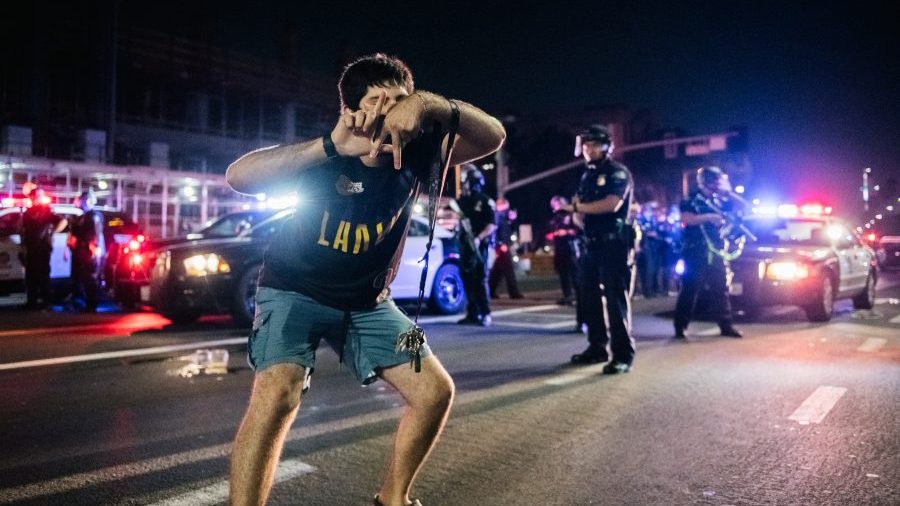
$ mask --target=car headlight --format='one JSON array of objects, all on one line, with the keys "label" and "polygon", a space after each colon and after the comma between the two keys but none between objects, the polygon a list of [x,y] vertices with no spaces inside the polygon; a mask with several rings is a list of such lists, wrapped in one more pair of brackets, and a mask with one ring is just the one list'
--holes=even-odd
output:
[{"label": "car headlight", "polygon": [[226,273],[230,273],[230,265],[222,258],[216,254],[201,254],[186,258],[183,262],[187,276],[195,277],[206,276],[211,274]]},{"label": "car headlight", "polygon": [[773,262],[768,265],[766,271],[766,277],[772,280],[789,281],[793,280],[804,279],[809,276],[809,270],[806,265],[798,262]]}]

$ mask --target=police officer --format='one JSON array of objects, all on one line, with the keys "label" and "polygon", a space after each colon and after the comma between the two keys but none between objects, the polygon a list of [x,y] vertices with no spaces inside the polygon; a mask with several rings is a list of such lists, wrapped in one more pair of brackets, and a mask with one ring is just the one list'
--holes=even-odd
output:
[{"label": "police officer", "polygon": [[461,215],[460,232],[460,257],[463,281],[467,297],[467,316],[457,322],[461,324],[469,324],[489,326],[491,322],[487,280],[488,272],[488,255],[497,227],[495,223],[495,204],[484,192],[485,179],[481,172],[472,164],[466,164],[462,188],[463,192],[457,203]]},{"label": "police officer", "polygon": [[50,264],[53,238],[54,234],[63,231],[67,225],[67,220],[53,213],[43,189],[38,187],[32,190],[29,195],[32,205],[23,214],[21,235],[25,269],[25,279],[27,299],[25,308],[39,308],[48,306],[50,302]]},{"label": "police officer", "polygon": [[513,233],[513,224],[517,215],[516,211],[510,208],[509,200],[500,197],[496,202],[496,212],[495,223],[497,227],[495,234],[495,261],[490,271],[488,284],[491,298],[499,298],[497,290],[501,281],[505,281],[508,295],[512,299],[520,299],[525,298],[519,288],[515,273],[515,267],[513,259],[514,254],[512,237]]},{"label": "police officer", "polygon": [[73,284],[73,295],[77,296],[83,293],[87,312],[96,312],[100,288],[99,276],[102,271],[102,261],[105,257],[105,244],[103,228],[103,215],[95,209],[96,199],[91,190],[82,193],[79,199],[79,206],[84,213],[75,219],[70,232],[73,244],[72,272]]},{"label": "police officer", "polygon": [[583,223],[586,251],[580,260],[579,270],[584,307],[584,317],[587,324],[589,346],[581,353],[571,356],[572,363],[578,365],[605,362],[612,358],[602,369],[603,374],[625,373],[631,369],[635,351],[631,330],[631,317],[630,300],[632,294],[634,274],[633,262],[636,234],[630,213],[634,180],[626,167],[610,158],[613,147],[611,135],[605,126],[597,124],[589,127],[578,136],[576,143],[576,154],[584,157],[586,164],[576,195],[571,204],[563,208],[575,213]]},{"label": "police officer", "polygon": [[732,195],[725,175],[719,167],[710,166],[701,168],[697,172],[697,187],[681,204],[681,218],[684,226],[683,241],[683,255],[685,267],[675,313],[674,324],[676,339],[685,339],[685,331],[693,315],[697,298],[701,290],[705,288],[709,291],[710,312],[716,316],[722,336],[741,337],[741,333],[732,325],[732,313],[728,293],[728,265],[723,253],[726,249],[725,238],[721,233],[725,221],[722,214],[714,210],[711,204],[725,209],[743,202],[737,197]]}]

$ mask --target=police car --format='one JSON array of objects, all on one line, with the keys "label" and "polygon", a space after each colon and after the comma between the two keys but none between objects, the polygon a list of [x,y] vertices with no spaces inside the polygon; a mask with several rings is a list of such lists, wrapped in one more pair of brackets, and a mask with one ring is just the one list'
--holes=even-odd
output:
[{"label": "police car", "polygon": [[[27,207],[23,205],[0,209],[0,296],[5,296],[11,293],[24,291],[25,267],[22,262],[20,229],[23,215]],[[66,245],[68,230],[54,234],[52,241],[53,245],[51,256],[51,284],[56,288],[67,285],[70,279],[71,267],[71,259]],[[76,217],[82,214],[81,209],[70,205],[51,204],[52,211],[57,215],[66,219],[70,222]]]},{"label": "police car", "polygon": [[[19,233],[22,217],[26,209],[24,205],[0,208],[0,297],[11,293],[24,291],[25,267],[21,260],[21,238]],[[103,207],[96,208],[103,216],[107,256],[105,263],[107,270],[104,274],[104,280],[107,286],[111,288],[115,285],[115,278],[110,267],[115,265],[122,246],[142,236],[139,226],[133,222],[127,214],[116,210]],[[54,235],[52,240],[51,267],[51,285],[57,294],[66,293],[71,285],[71,253],[67,248],[68,228]],[[66,219],[70,224],[84,212],[78,207],[67,204],[51,204],[51,210],[57,215]]]},{"label": "police car", "polygon": [[810,321],[827,321],[832,318],[835,300],[850,298],[855,309],[871,309],[874,303],[878,271],[875,253],[846,222],[827,214],[828,209],[818,205],[782,205],[776,209],[758,208],[753,216],[746,218],[744,222],[757,237],[757,241],[747,244],[742,255],[730,263],[734,275],[730,289],[734,306],[751,315],[758,313],[760,307],[770,305],[794,305],[802,307]]},{"label": "police car", "polygon": [[[291,214],[292,209],[285,209],[234,237],[188,240],[166,246],[157,251],[150,272],[150,284],[141,289],[142,300],[155,307],[161,314],[174,321],[181,323],[193,321],[203,314],[231,314],[238,325],[250,325],[254,314],[256,286],[265,251],[274,234],[280,229],[281,222]],[[429,271],[426,281],[425,296],[430,306],[439,313],[450,314],[457,313],[465,307],[466,299],[458,264],[458,253],[454,234],[443,227],[436,227],[435,239],[429,254]],[[422,264],[420,260],[424,254],[429,232],[427,219],[413,215],[397,275],[391,286],[391,295],[396,300],[415,300],[418,296]]]}]

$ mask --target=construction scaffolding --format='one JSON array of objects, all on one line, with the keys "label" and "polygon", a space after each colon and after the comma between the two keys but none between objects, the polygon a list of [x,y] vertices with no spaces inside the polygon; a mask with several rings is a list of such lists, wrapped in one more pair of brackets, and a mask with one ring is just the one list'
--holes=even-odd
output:
[{"label": "construction scaffolding", "polygon": [[250,196],[237,193],[228,186],[223,174],[178,171],[146,166],[118,166],[100,163],[78,162],[32,157],[15,157],[5,156],[0,159],[0,201],[4,207],[13,206],[24,197],[22,190],[25,183],[31,181],[43,187],[56,203],[72,203],[84,190],[93,189],[99,204],[130,213],[134,221],[143,226],[145,232],[152,237],[163,238],[185,234],[194,230],[213,218],[232,211],[267,207],[265,195]]}]

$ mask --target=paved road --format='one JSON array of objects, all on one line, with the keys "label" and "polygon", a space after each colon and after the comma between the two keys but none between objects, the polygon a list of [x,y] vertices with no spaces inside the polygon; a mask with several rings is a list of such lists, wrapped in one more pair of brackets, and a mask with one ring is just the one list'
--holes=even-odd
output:
[{"label": "paved road", "polygon": [[[564,362],[584,347],[584,337],[570,332],[573,310],[548,304],[554,297],[499,303],[493,328],[483,331],[454,325],[451,318],[425,317],[431,343],[457,382],[458,394],[446,432],[414,490],[427,505],[750,504],[900,505],[900,275],[887,275],[874,312],[855,312],[842,302],[837,317],[828,324],[808,324],[800,311],[787,308],[767,312],[760,322],[742,324],[745,339],[716,338],[714,324],[698,322],[688,343],[669,341],[671,297],[638,302],[635,322],[639,351],[633,372],[616,378],[597,375],[599,367],[570,368]],[[230,441],[244,409],[252,376],[242,351],[244,330],[231,328],[228,319],[213,318],[194,326],[174,327],[154,313],[83,315],[5,311],[0,315],[0,504],[216,504],[223,501]],[[271,504],[364,505],[378,483],[402,399],[379,383],[363,388],[356,385],[326,349],[288,441]],[[230,350],[229,374],[188,376],[189,355],[197,347],[220,347]]]}]

